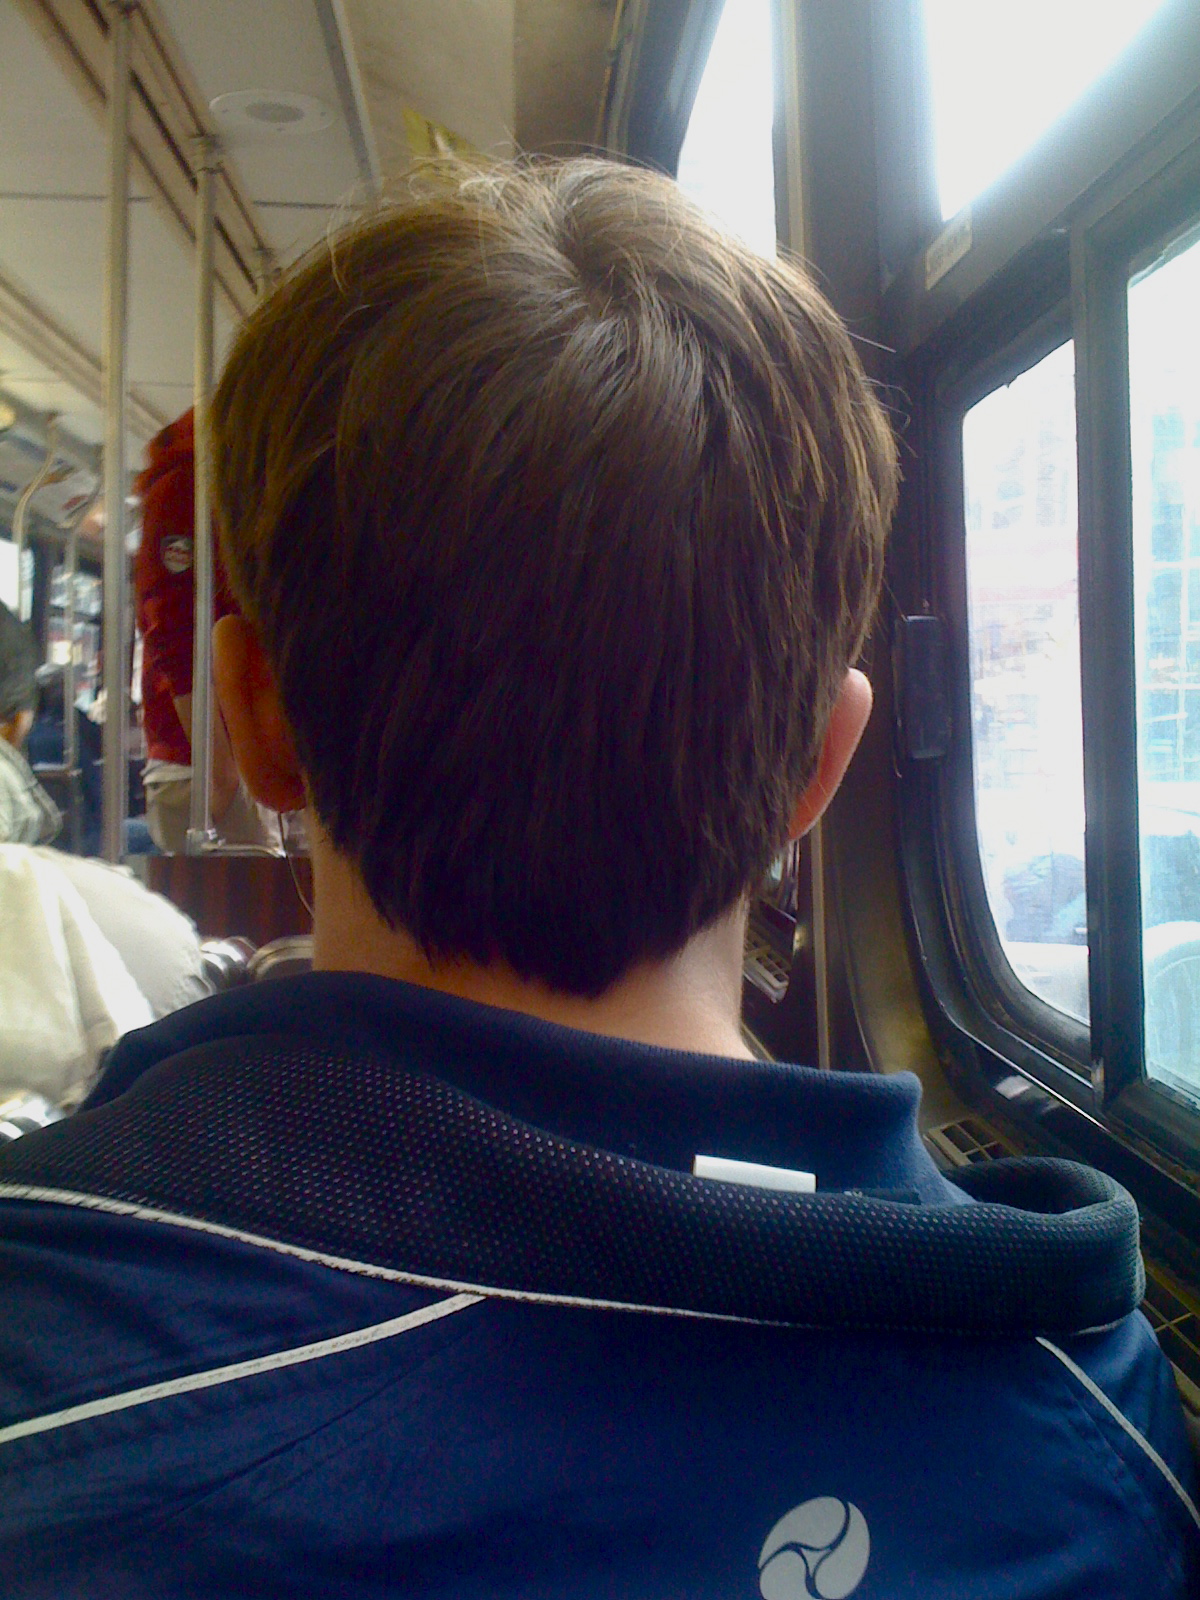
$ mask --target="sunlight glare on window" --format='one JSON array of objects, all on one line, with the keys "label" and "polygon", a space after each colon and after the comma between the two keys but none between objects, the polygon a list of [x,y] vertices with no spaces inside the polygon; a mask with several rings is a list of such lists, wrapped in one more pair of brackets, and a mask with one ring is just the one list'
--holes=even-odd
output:
[{"label": "sunlight glare on window", "polygon": [[679,160],[677,176],[680,186],[695,200],[762,255],[775,256],[776,245],[773,138],[773,80],[770,0],[726,0],[699,88]]},{"label": "sunlight glare on window", "polygon": [[1148,1074],[1200,1100],[1200,336],[1195,315],[1200,293],[1200,243],[1193,232],[1130,283],[1128,298],[1129,367],[1138,737],[1138,795],[1146,1065]]},{"label": "sunlight glare on window", "polygon": [[937,177],[943,218],[949,218],[990,185],[1034,145],[1075,101],[1117,60],[1165,0],[1006,0],[1006,4],[983,4],[976,0],[923,0],[935,132]]},{"label": "sunlight glare on window", "polygon": [[962,427],[975,811],[981,862],[989,905],[1005,958],[1022,984],[1052,1007],[1085,1023],[1089,1015],[1082,716],[1079,637],[1074,346],[1069,341],[969,409]]}]

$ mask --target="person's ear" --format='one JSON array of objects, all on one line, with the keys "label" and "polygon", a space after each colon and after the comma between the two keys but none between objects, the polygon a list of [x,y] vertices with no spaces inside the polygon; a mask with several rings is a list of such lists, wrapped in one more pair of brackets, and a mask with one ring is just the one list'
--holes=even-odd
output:
[{"label": "person's ear", "polygon": [[872,708],[873,694],[869,681],[861,671],[849,669],[830,716],[816,773],[796,803],[789,831],[789,838],[797,839],[810,830],[826,809],[841,782],[865,729]]},{"label": "person's ear", "polygon": [[304,780],[271,669],[252,626],[241,616],[229,615],[218,620],[213,630],[213,663],[215,686],[237,766],[254,799],[278,812],[300,809],[307,803]]}]

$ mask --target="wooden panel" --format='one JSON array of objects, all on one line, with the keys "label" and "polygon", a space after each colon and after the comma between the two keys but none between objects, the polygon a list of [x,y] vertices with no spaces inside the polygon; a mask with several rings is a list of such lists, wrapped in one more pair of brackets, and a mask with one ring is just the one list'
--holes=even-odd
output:
[{"label": "wooden panel", "polygon": [[[299,897],[286,860],[280,857],[220,855],[202,856],[153,856],[146,858],[149,888],[165,895],[194,921],[202,937],[244,936],[258,946],[283,935],[311,933],[311,919]],[[305,856],[291,861],[305,896],[311,899],[311,865]]]}]

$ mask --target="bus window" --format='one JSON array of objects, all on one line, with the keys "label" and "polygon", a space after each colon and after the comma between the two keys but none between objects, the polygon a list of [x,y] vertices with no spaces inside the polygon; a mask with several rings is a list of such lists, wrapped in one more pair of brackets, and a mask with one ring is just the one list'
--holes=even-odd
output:
[{"label": "bus window", "polygon": [[1194,313],[1200,293],[1200,246],[1195,234],[1174,243],[1156,262],[1131,280],[1128,297],[1132,494],[1136,635],[1139,837],[1142,899],[1146,1072],[1200,1100],[1200,813],[1200,338]]},{"label": "bus window", "polygon": [[678,164],[677,181],[688,194],[763,255],[775,256],[776,243],[773,135],[774,98],[770,0],[726,0],[696,97]]},{"label": "bus window", "polygon": [[924,0],[924,18],[935,134],[937,182],[943,218],[952,217],[1024,155],[1124,51],[1165,0],[1010,0],[1004,5],[965,4],[963,0]]},{"label": "bus window", "polygon": [[1004,954],[1019,982],[1045,1002],[1085,1023],[1088,1017],[1087,921],[1084,879],[1084,802],[1078,595],[1074,349],[1069,341],[971,407],[963,419],[962,438],[975,818],[988,904]]}]

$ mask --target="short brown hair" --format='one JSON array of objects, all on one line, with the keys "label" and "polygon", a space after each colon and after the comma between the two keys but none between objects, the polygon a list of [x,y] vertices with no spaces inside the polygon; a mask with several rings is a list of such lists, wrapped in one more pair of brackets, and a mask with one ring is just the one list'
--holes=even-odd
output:
[{"label": "short brown hair", "polygon": [[841,323],[798,266],[764,260],[717,228],[664,177],[592,159],[482,172],[439,166],[419,176],[408,195],[320,247],[249,318],[228,361],[213,404],[216,515],[232,583],[272,662],[318,815],[337,848],[355,862],[377,911],[436,955],[498,962],[560,991],[596,995],[640,961],[668,956],[754,886],[783,843],[793,803],[814,772],[831,706],[873,614],[896,478],[893,438]]}]

